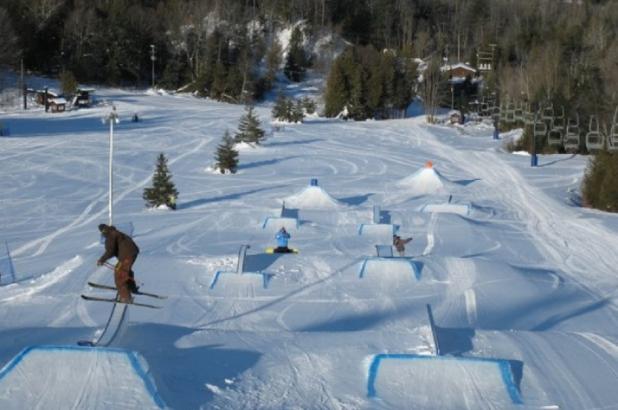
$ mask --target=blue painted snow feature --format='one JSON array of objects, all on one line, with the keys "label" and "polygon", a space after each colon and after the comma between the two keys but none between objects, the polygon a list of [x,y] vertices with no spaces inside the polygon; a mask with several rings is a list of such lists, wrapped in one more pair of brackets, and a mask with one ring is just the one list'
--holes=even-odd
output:
[{"label": "blue painted snow feature", "polygon": [[318,186],[318,179],[316,178],[312,178],[310,181],[310,186]]},{"label": "blue painted snow feature", "polygon": [[411,354],[379,354],[375,355],[369,368],[367,390],[368,397],[376,397],[377,393],[375,385],[380,365],[383,360],[403,360],[407,361],[422,360],[441,360],[465,362],[484,362],[495,363],[500,373],[501,377],[510,399],[513,404],[524,404],[520,392],[515,383],[510,362],[504,359],[483,358],[469,357],[435,356],[427,356]]},{"label": "blue painted snow feature", "polygon": [[400,262],[409,265],[416,280],[419,281],[420,279],[420,272],[417,266],[411,258],[405,257],[366,257],[363,261],[360,267],[359,272],[359,278],[363,278],[366,270],[366,266],[369,261],[377,261]]},{"label": "blue painted snow feature", "polygon": [[362,235],[365,229],[365,227],[371,228],[376,226],[385,227],[390,226],[391,228],[391,234],[396,234],[398,231],[399,227],[398,225],[388,224],[374,224],[376,223],[367,224],[361,223],[363,224],[359,224],[358,233],[358,235]]},{"label": "blue painted snow feature", "polygon": [[374,205],[373,208],[373,222],[374,224],[378,224],[381,223],[381,207],[378,205]]},{"label": "blue painted snow feature", "polygon": [[5,366],[0,371],[0,381],[14,370],[14,369],[27,355],[36,350],[52,352],[57,351],[90,351],[105,352],[111,354],[116,354],[125,355],[131,364],[135,374],[141,378],[148,393],[159,408],[166,408],[165,403],[158,392],[152,378],[141,365],[136,352],[126,350],[118,348],[102,347],[76,346],[70,345],[42,345],[38,346],[30,346],[24,349],[19,353]]},{"label": "blue painted snow feature", "polygon": [[283,217],[266,217],[262,225],[262,229],[266,229],[270,222],[277,224],[277,220],[282,219],[289,220],[294,219],[295,221],[295,226],[298,230],[299,224],[299,222],[297,218]]},{"label": "blue painted snow feature", "polygon": [[392,245],[375,245],[376,251],[377,256],[387,258],[394,257]]},{"label": "blue painted snow feature", "polygon": [[435,352],[436,356],[441,356],[441,352],[439,344],[438,335],[433,315],[432,310],[430,304],[426,304],[427,313],[433,340],[434,342],[435,348]]},{"label": "blue painted snow feature", "polygon": [[264,289],[267,289],[270,277],[271,276],[263,272],[247,272],[239,273],[227,271],[216,271],[215,275],[208,289],[214,289],[221,275],[225,274],[226,275],[262,275],[262,285]]}]

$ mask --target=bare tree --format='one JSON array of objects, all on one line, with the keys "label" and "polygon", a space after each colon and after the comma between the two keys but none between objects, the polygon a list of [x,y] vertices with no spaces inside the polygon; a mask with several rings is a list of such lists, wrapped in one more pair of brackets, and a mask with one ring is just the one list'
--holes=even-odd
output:
[{"label": "bare tree", "polygon": [[8,14],[4,8],[0,8],[0,37],[3,41],[0,41],[0,65],[8,64],[6,65],[16,64],[19,56],[18,38],[13,29]]},{"label": "bare tree", "polygon": [[435,117],[439,103],[439,91],[442,79],[442,76],[440,68],[440,59],[435,57],[429,61],[428,65],[423,74],[423,80],[420,89],[420,93],[423,99],[425,110],[426,119],[428,123],[435,123]]},{"label": "bare tree", "polygon": [[30,0],[25,2],[28,9],[36,22],[36,26],[38,30],[42,30],[56,13],[60,11],[61,7],[65,4],[65,0]]}]

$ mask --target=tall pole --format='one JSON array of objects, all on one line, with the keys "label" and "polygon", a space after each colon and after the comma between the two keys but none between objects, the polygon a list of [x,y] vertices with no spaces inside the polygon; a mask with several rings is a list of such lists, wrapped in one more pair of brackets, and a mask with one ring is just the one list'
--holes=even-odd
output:
[{"label": "tall pole", "polygon": [[20,64],[21,74],[21,86],[23,102],[23,109],[27,111],[27,89],[24,76],[24,63],[23,58],[22,56]]},{"label": "tall pole", "polygon": [[110,125],[109,140],[109,183],[108,206],[108,217],[109,225],[113,225],[113,164],[113,143],[114,123],[118,122],[118,116],[116,112],[116,108],[117,107],[113,106],[112,111],[107,118]]},{"label": "tall pole", "polygon": [[155,52],[155,45],[153,44],[150,45],[151,49],[151,63],[152,70],[151,74],[152,82],[152,88],[154,88],[155,84],[155,59],[156,61]]}]

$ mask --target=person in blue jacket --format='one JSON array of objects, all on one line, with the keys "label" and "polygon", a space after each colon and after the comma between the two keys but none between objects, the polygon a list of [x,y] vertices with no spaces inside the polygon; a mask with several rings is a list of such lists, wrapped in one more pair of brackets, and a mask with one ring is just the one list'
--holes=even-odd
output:
[{"label": "person in blue jacket", "polygon": [[284,227],[282,227],[275,236],[275,238],[277,241],[277,247],[272,252],[279,253],[290,253],[294,251],[288,247],[288,241],[290,238],[290,234],[286,231]]}]

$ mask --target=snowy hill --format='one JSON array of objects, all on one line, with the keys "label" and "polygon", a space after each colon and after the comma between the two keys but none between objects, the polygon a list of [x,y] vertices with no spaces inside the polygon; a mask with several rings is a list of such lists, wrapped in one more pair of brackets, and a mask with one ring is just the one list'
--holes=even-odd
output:
[{"label": "snowy hill", "polygon": [[[51,115],[38,110],[3,115],[2,122],[10,127],[12,136],[0,138],[0,267],[13,266],[16,282],[0,286],[0,408],[38,406],[53,410],[105,401],[115,408],[169,408],[344,409],[373,408],[479,409],[488,408],[612,408],[618,406],[618,313],[617,309],[618,217],[577,207],[574,202],[587,158],[568,155],[542,156],[538,168],[529,168],[529,158],[505,153],[487,128],[458,129],[425,125],[422,118],[377,122],[348,122],[318,118],[277,131],[259,149],[242,149],[238,174],[222,175],[208,171],[225,129],[235,129],[243,107],[175,95],[158,95],[109,89],[97,91],[100,98],[114,103],[121,117],[115,133],[114,224],[134,227],[133,235],[141,250],[134,270],[143,290],[169,296],[160,302],[137,295],[137,301],[162,305],[159,310],[129,306],[122,328],[105,347],[71,349],[80,340],[97,340],[110,316],[112,303],[82,301],[81,293],[111,297],[113,292],[88,287],[87,281],[113,284],[111,271],[94,263],[103,253],[96,225],[107,220],[108,127],[101,122],[111,106]],[[156,156],[164,151],[179,194],[177,210],[145,210],[142,192],[151,182]],[[275,245],[276,220],[293,227],[290,245],[300,249],[299,255],[264,254],[264,248]],[[413,240],[406,246],[406,258],[376,256],[376,245],[387,245],[392,228]],[[67,374],[67,362],[92,373],[72,390],[48,381]],[[359,234],[359,224],[368,224],[374,204],[381,207],[376,235]],[[269,125],[269,107],[256,107],[264,125]],[[241,245],[249,245],[241,265],[238,260]],[[119,392],[113,382],[118,378],[127,389]],[[142,122],[129,122],[134,112],[139,112]],[[319,187],[306,186],[312,178],[319,179]],[[435,172],[422,168],[433,160]]]}]

